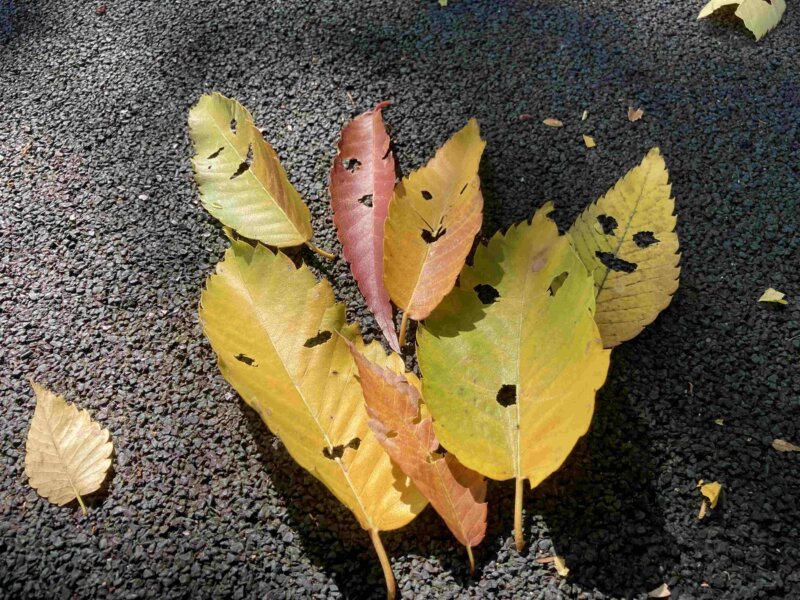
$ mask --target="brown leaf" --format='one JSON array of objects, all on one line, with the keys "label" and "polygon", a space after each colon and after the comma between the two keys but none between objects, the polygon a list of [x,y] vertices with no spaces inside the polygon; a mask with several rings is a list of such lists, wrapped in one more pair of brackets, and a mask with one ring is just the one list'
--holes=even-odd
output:
[{"label": "brown leaf", "polygon": [[629,122],[635,122],[641,119],[644,113],[644,109],[640,108],[635,109],[629,105],[627,114]]},{"label": "brown leaf", "polygon": [[[478,544],[485,537],[487,506],[485,502],[486,482],[484,477],[460,464],[454,455],[441,453],[431,417],[421,412],[421,397],[419,391],[402,375],[376,365],[361,354],[350,344],[350,350],[356,363],[367,409],[370,418],[369,425],[392,460],[407,475],[440,515],[459,542],[469,548]],[[471,567],[473,562],[470,550]]]}]

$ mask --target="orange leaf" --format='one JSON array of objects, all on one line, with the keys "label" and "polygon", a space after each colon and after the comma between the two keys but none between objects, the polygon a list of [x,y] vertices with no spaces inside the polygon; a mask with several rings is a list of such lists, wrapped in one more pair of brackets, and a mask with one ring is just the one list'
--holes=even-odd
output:
[{"label": "orange leaf", "polygon": [[486,493],[486,481],[483,476],[461,465],[453,454],[444,454],[439,451],[439,442],[435,434],[431,417],[422,411],[420,392],[404,376],[378,366],[363,356],[350,343],[350,350],[356,362],[369,418],[369,425],[392,460],[407,475],[440,515],[458,541],[469,549],[471,568],[473,564],[470,548],[480,543],[485,536],[487,505],[484,501]]}]

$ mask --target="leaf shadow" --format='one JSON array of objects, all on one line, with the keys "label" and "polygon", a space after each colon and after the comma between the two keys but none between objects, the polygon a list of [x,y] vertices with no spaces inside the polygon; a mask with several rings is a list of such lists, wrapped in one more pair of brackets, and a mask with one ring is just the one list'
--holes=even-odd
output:
[{"label": "leaf shadow", "polygon": [[611,595],[627,597],[642,594],[665,582],[671,570],[667,565],[676,564],[680,556],[677,541],[667,529],[664,510],[658,501],[658,466],[647,422],[640,414],[624,384],[624,373],[630,367],[621,351],[616,351],[605,387],[598,392],[595,412],[590,430],[579,442],[563,466],[528,496],[525,513],[542,514],[558,555],[564,556],[570,571],[570,580],[586,589],[596,589]]}]

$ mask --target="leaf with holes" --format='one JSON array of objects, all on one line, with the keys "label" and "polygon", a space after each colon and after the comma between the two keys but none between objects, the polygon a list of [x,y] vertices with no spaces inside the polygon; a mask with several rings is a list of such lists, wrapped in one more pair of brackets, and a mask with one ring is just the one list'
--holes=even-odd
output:
[{"label": "leaf with holes", "polygon": [[349,345],[357,366],[372,430],[391,458],[429,500],[458,541],[467,548],[471,572],[475,572],[472,548],[483,540],[486,528],[487,505],[484,500],[486,495],[486,481],[483,476],[463,466],[452,453],[442,455],[430,416],[422,413],[421,395],[417,388],[409,383],[403,375],[378,366],[359,353],[354,346]]},{"label": "leaf with holes", "polygon": [[309,210],[289,180],[274,150],[256,127],[250,114],[241,104],[218,93],[203,96],[189,113],[189,131],[196,153],[192,161],[202,203],[209,213],[242,236],[276,247],[288,247],[307,243],[313,250],[318,250],[309,241],[312,235]]},{"label": "leaf with holes", "polygon": [[352,120],[342,131],[330,176],[330,190],[334,224],[346,258],[368,306],[393,350],[400,351],[394,324],[391,303],[383,281],[383,252],[384,226],[395,183],[395,162],[390,147],[390,140],[384,126],[381,111],[389,103],[381,103],[372,110]]},{"label": "leaf with holes", "polygon": [[496,480],[516,479],[515,534],[518,549],[523,545],[521,518],[523,481],[527,479],[533,488],[559,468],[592,421],[595,393],[604,382],[609,364],[609,352],[603,349],[599,332],[592,317],[595,302],[593,281],[571,245],[568,236],[560,236],[554,222],[548,216],[553,204],[549,203],[535,213],[532,222],[512,226],[505,235],[496,234],[486,246],[478,245],[472,266],[464,267],[457,286],[425,321],[418,334],[418,356],[426,404],[433,417],[438,438],[465,466]]},{"label": "leaf with holes", "polygon": [[291,456],[320,481],[353,512],[361,526],[369,532],[383,565],[388,587],[394,588],[393,578],[377,532],[399,528],[411,521],[427,502],[389,458],[370,429],[360,385],[355,377],[357,370],[345,340],[349,340],[372,361],[400,372],[405,369],[401,358],[394,354],[387,357],[377,342],[365,346],[355,325],[346,324],[344,305],[335,303],[331,285],[325,280],[319,283],[305,265],[296,269],[288,256],[235,240],[202,292],[200,316],[204,331],[218,357],[221,373],[281,440]]},{"label": "leaf with holes", "polygon": [[391,201],[385,227],[384,254],[384,281],[392,301],[404,311],[400,339],[402,345],[408,317],[417,320],[425,319],[452,288],[481,226],[483,204],[478,169],[485,142],[481,139],[477,121],[472,120],[441,147],[427,165],[404,178],[398,185]]},{"label": "leaf with holes", "polygon": [[607,348],[611,348],[636,336],[666,308],[678,287],[680,271],[680,258],[673,199],[666,165],[658,149],[654,148],[649,152],[640,165],[632,169],[610,190],[581,214],[570,230],[575,248],[589,270],[594,274],[596,291],[596,320]]},{"label": "leaf with holes", "polygon": [[26,443],[25,470],[31,485],[39,494],[57,505],[64,505],[77,499],[85,515],[87,511],[82,497],[99,490],[110,467],[113,448],[109,432],[93,421],[86,410],[79,411],[74,405],[31,381],[37,400]]},{"label": "leaf with holes", "polygon": [[742,20],[745,26],[754,34],[756,41],[760,40],[765,34],[777,26],[785,11],[786,7],[785,0],[710,0],[702,9],[698,16],[698,20],[709,16],[724,6],[737,5],[735,16]]}]

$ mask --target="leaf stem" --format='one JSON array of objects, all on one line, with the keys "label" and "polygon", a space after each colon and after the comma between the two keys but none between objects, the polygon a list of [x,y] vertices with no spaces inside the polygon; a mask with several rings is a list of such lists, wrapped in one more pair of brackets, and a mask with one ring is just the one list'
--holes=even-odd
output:
[{"label": "leaf stem", "polygon": [[335,255],[327,252],[321,249],[309,241],[306,241],[305,244],[308,248],[322,257],[328,260],[332,260],[335,259]]},{"label": "leaf stem", "polygon": [[516,548],[519,553],[523,550],[525,543],[522,528],[522,515],[523,493],[523,481],[522,477],[516,477],[515,501],[514,524],[514,533]]},{"label": "leaf stem", "polygon": [[85,505],[80,495],[76,493],[76,497],[82,510],[84,516],[88,515],[87,514],[87,510]]},{"label": "leaf stem", "polygon": [[405,344],[406,333],[407,329],[408,321],[408,313],[404,310],[402,317],[400,328],[399,339],[399,343],[401,350]]},{"label": "leaf stem", "polygon": [[378,530],[370,529],[369,533],[382,567],[385,579],[387,591],[387,600],[394,600],[396,593],[396,586],[394,577],[389,560],[379,536]]},{"label": "leaf stem", "polygon": [[471,545],[470,547],[468,544],[466,547],[469,560],[470,574],[471,577],[474,576],[475,570],[475,563]]}]

